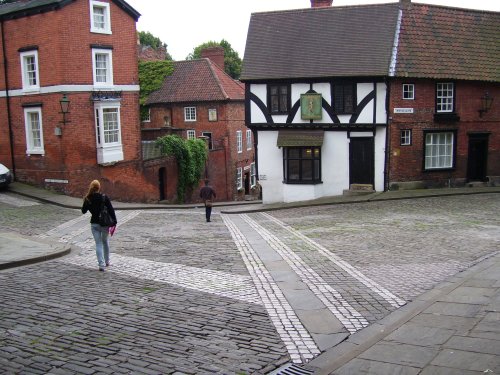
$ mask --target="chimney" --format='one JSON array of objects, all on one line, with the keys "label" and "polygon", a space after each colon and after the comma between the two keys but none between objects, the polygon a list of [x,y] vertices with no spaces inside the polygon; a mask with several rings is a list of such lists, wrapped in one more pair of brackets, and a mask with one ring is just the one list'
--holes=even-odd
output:
[{"label": "chimney", "polygon": [[311,0],[311,6],[312,8],[331,7],[332,5],[333,0]]},{"label": "chimney", "polygon": [[224,48],[220,46],[215,46],[217,47],[210,47],[206,48],[201,51],[201,57],[210,59],[211,61],[217,65],[223,70],[224,70]]},{"label": "chimney", "polygon": [[405,10],[410,8],[411,6],[411,0],[399,0],[400,9],[405,9]]}]

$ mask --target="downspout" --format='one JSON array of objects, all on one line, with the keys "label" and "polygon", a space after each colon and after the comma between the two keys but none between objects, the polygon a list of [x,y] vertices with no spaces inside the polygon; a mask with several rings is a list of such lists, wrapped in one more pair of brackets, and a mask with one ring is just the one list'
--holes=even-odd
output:
[{"label": "downspout", "polygon": [[394,39],[388,75],[386,82],[386,112],[388,113],[387,120],[386,143],[386,163],[385,180],[384,184],[386,192],[389,188],[390,178],[391,146],[392,127],[391,104],[391,85],[392,81],[391,77],[395,77],[396,73],[397,56],[398,52],[399,43],[399,39],[403,14],[402,7],[399,8],[398,15]]},{"label": "downspout", "polygon": [[12,127],[12,123],[10,105],[9,89],[8,80],[8,73],[6,51],[5,43],[4,26],[4,21],[0,19],[0,24],[2,43],[2,51],[4,59],[3,64],[4,62],[4,76],[5,82],[6,100],[6,104],[8,125],[10,145],[11,159],[12,167],[12,171],[14,175],[14,180],[16,177],[16,170],[14,154],[14,143]]}]

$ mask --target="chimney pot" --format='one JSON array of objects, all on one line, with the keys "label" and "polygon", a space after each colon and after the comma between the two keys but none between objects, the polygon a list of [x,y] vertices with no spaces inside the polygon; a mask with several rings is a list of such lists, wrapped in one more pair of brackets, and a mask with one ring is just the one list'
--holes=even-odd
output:
[{"label": "chimney pot", "polygon": [[311,0],[311,7],[313,8],[328,7],[332,6],[332,4],[333,0]]}]

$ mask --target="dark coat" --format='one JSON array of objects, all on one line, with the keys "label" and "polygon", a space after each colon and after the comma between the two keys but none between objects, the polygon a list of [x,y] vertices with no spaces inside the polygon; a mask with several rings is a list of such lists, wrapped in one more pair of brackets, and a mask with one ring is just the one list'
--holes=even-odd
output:
[{"label": "dark coat", "polygon": [[92,214],[91,218],[90,223],[98,224],[99,222],[98,216],[103,202],[103,196],[104,198],[104,203],[106,206],[110,215],[113,219],[116,225],[117,221],[114,209],[109,198],[104,194],[99,193],[95,193],[90,196],[90,201],[84,198],[83,206],[81,210],[84,215],[88,210]]}]

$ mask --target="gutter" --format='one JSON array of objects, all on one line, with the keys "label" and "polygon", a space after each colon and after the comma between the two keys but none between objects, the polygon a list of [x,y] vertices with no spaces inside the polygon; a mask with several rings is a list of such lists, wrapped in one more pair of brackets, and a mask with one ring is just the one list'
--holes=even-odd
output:
[{"label": "gutter", "polygon": [[8,81],[8,73],[6,51],[5,42],[4,27],[4,23],[3,19],[0,19],[0,29],[2,44],[2,48],[4,68],[5,89],[6,93],[6,104],[8,125],[10,146],[11,160],[12,166],[12,170],[14,177],[14,181],[16,177],[16,170],[14,154],[14,143],[12,126],[12,122],[10,106],[9,88]]}]

